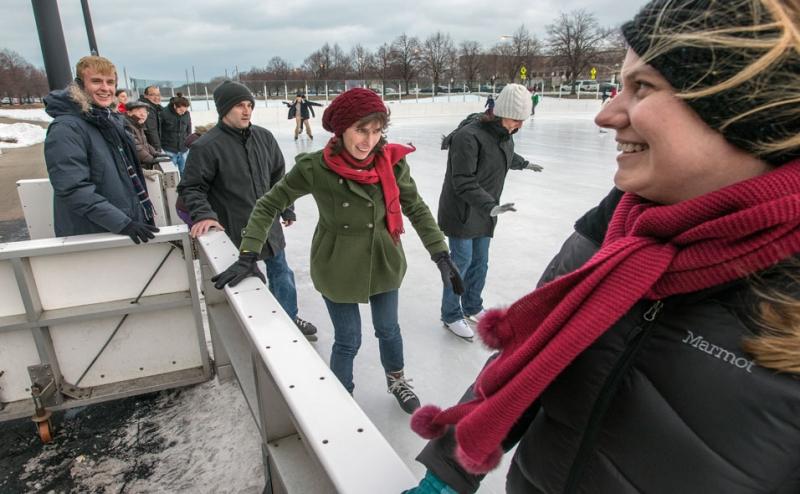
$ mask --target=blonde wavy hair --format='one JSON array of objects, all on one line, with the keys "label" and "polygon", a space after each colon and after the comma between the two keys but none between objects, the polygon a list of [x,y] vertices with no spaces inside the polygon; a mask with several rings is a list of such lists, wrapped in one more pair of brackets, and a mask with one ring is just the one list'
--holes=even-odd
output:
[{"label": "blonde wavy hair", "polygon": [[[705,75],[677,93],[678,97],[689,100],[713,96],[726,91],[737,90],[743,93],[749,109],[724,120],[718,129],[722,132],[731,125],[753,116],[779,122],[800,122],[800,4],[800,0],[712,0],[704,12],[675,26],[670,17],[693,1],[676,0],[666,2],[657,14],[650,46],[641,57],[645,64],[669,53],[680,53],[682,48],[708,50],[714,55]],[[744,339],[743,348],[763,367],[784,373],[800,374],[800,259],[782,263],[775,271],[781,274],[780,282],[770,281],[759,275],[751,276],[751,282],[757,301],[754,320],[759,329],[758,334]],[[779,137],[759,138],[757,129],[753,129],[754,148],[758,154],[794,152],[800,147],[800,133],[785,132]],[[734,16],[735,27],[721,27],[717,15]],[[734,52],[736,57],[726,56]]]},{"label": "blonde wavy hair", "polygon": [[[680,10],[685,3],[677,0],[666,3],[657,15],[650,47],[640,58],[646,62],[682,48],[699,48],[712,51],[715,58],[706,75],[691,86],[678,93],[679,97],[689,100],[707,97],[747,85],[747,97],[751,104],[749,109],[725,120],[718,129],[722,132],[735,123],[757,114],[767,115],[774,121],[800,121],[800,72],[797,67],[800,56],[800,0],[711,0],[712,6],[702,14],[675,26],[670,23],[669,16]],[[754,135],[754,146],[758,154],[771,154],[800,148],[800,134],[795,133],[778,139],[770,138],[763,140]],[[753,21],[730,27],[718,27],[713,19],[714,15],[729,15]],[[709,86],[703,84],[709,80],[717,81],[719,67],[730,69],[730,63],[741,64],[728,77]],[[739,58],[735,62],[724,53],[736,53]]]}]

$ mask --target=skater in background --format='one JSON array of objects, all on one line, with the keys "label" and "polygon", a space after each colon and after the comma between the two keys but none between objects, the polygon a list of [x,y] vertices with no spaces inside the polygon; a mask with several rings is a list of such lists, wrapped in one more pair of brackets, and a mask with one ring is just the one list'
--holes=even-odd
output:
[{"label": "skater in background", "polygon": [[297,140],[304,127],[309,138],[313,140],[309,119],[316,116],[312,107],[317,106],[321,107],[321,104],[308,100],[303,92],[298,91],[294,102],[284,102],[289,108],[287,119],[296,119],[296,125],[294,133],[294,139]]},{"label": "skater in background", "polygon": [[531,96],[532,105],[531,112],[531,116],[535,116],[535,110],[537,105],[540,103],[541,97],[540,93],[534,88],[532,93]]},{"label": "skater in background", "polygon": [[243,232],[239,261],[215,278],[218,287],[235,284],[254,273],[252,253],[259,251],[272,221],[282,210],[304,195],[312,194],[320,215],[311,246],[311,277],[316,289],[322,294],[334,327],[334,341],[330,361],[330,368],[349,393],[354,392],[353,361],[361,345],[362,331],[358,304],[369,303],[388,390],[407,414],[419,407],[419,401],[405,373],[403,341],[398,322],[398,292],[406,270],[405,255],[401,240],[404,214],[410,221],[440,272],[444,284],[461,292],[461,279],[449,256],[444,238],[427,206],[418,193],[405,157],[416,149],[412,145],[387,144],[384,133],[389,123],[388,111],[379,95],[368,89],[354,88],[336,97],[323,113],[323,128],[335,135],[322,150],[298,155],[295,166],[271,190],[259,199]]},{"label": "skater in background", "polygon": [[488,115],[492,115],[494,110],[495,102],[495,100],[491,94],[487,96],[487,99],[484,106],[486,108],[485,113]]},{"label": "skater in background", "polygon": [[531,114],[532,101],[528,90],[520,84],[507,84],[499,94],[493,115],[486,114],[477,119],[468,118],[462,125],[443,140],[442,149],[448,149],[447,167],[439,201],[438,224],[448,238],[451,255],[463,278],[465,291],[461,296],[448,287],[444,287],[441,304],[441,320],[448,329],[461,338],[471,339],[475,333],[467,320],[477,321],[484,309],[482,295],[488,269],[489,244],[497,222],[498,215],[515,210],[513,203],[500,204],[500,198],[509,169],[541,171],[543,167],[529,162],[514,152],[513,134],[519,130]]},{"label": "skater in background", "polygon": [[622,69],[623,90],[596,116],[597,124],[615,131],[618,147],[616,189],[575,224],[575,230],[545,272],[537,289],[506,308],[487,312],[478,328],[485,343],[500,352],[487,364],[461,404],[447,411],[423,406],[412,419],[412,428],[432,440],[417,459],[428,467],[428,475],[412,493],[475,492],[484,474],[497,466],[504,452],[517,446],[507,476],[507,493],[800,493],[800,191],[800,4],[778,0],[681,1],[657,0],[649,3],[621,29],[629,47]]}]

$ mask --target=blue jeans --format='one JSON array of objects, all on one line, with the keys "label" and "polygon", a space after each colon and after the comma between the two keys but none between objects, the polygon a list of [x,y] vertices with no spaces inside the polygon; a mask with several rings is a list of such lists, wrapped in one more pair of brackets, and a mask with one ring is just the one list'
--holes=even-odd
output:
[{"label": "blue jeans", "polygon": [[273,256],[264,260],[266,267],[268,286],[269,290],[292,320],[296,318],[298,313],[296,287],[293,271],[289,267],[286,260],[285,251],[282,250]]},{"label": "blue jeans", "polygon": [[483,308],[482,291],[484,287],[488,268],[488,254],[491,237],[483,237],[468,239],[449,237],[450,254],[453,261],[458,268],[463,279],[465,292],[459,297],[451,288],[445,287],[443,291],[441,310],[441,320],[450,323],[471,315],[479,313]]},{"label": "blue jeans", "polygon": [[[361,321],[358,303],[340,303],[334,302],[323,296],[334,327],[334,341],[330,361],[330,368],[350,394],[354,390],[353,376],[353,362],[361,344]],[[369,299],[375,335],[379,341],[379,351],[382,365],[386,373],[402,370],[404,366],[403,353],[403,343],[398,322],[398,290],[371,295]]]},{"label": "blue jeans", "polygon": [[172,152],[164,150],[164,153],[168,155],[172,160],[178,169],[181,176],[183,175],[185,166],[185,162],[188,151],[182,153],[180,152]]}]

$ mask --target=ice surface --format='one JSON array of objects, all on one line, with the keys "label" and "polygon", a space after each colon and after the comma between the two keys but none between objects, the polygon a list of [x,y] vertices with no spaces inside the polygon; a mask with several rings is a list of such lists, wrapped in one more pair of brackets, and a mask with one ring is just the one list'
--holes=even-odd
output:
[{"label": "ice surface", "polygon": [[[559,113],[554,106],[527,122],[515,138],[517,154],[545,167],[541,174],[527,170],[509,172],[502,201],[516,203],[518,212],[501,215],[490,250],[490,266],[484,296],[486,308],[507,305],[532,290],[543,269],[571,231],[576,218],[603,198],[611,187],[616,155],[614,133],[599,133],[590,112]],[[154,430],[149,431],[175,441],[159,457],[150,478],[130,483],[125,492],[250,492],[263,481],[257,432],[235,385],[212,382],[181,392],[182,400],[146,418]],[[454,404],[475,377],[490,353],[478,342],[470,343],[451,335],[439,321],[441,282],[438,272],[408,221],[403,241],[409,268],[400,293],[400,324],[404,337],[406,373],[423,402],[446,406]],[[409,416],[402,412],[387,391],[367,306],[362,306],[363,344],[355,363],[355,398],[415,474],[421,477],[425,469],[413,460],[425,442],[408,429]],[[440,139],[457,125],[461,117],[432,117],[395,119],[389,129],[389,141],[414,143],[418,150],[407,158],[420,193],[435,214],[446,163],[446,151],[440,151]],[[285,230],[288,261],[295,273],[301,316],[319,327],[319,341],[313,344],[327,362],[333,341],[332,326],[321,297],[312,286],[309,276],[309,247],[318,215],[315,204],[310,196],[296,201],[297,223]],[[311,121],[317,138],[293,140],[294,121],[272,128],[290,167],[297,153],[321,149],[328,137],[317,118]],[[92,466],[93,476],[86,473],[85,466],[73,459],[69,466],[88,491],[117,483],[118,458]],[[509,454],[502,465],[484,480],[480,493],[503,493]],[[29,461],[28,471],[36,471],[41,459]],[[132,441],[133,423],[121,441]]]}]

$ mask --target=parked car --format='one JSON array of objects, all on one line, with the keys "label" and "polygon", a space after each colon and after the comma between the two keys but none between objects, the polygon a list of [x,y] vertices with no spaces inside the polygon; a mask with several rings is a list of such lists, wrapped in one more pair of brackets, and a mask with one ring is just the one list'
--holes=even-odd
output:
[{"label": "parked car", "polygon": [[[598,91],[599,87],[598,82],[594,80],[575,80],[575,90],[583,92],[594,92]],[[567,92],[572,90],[572,84],[566,83],[561,85],[561,92]]]}]

